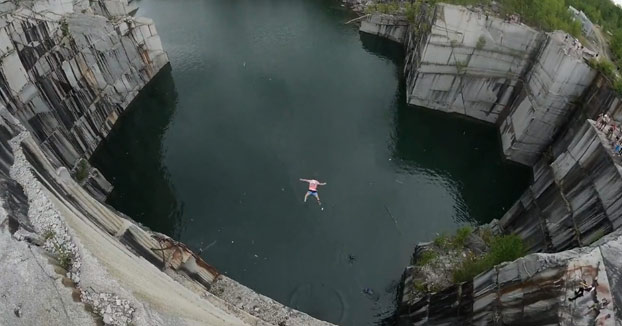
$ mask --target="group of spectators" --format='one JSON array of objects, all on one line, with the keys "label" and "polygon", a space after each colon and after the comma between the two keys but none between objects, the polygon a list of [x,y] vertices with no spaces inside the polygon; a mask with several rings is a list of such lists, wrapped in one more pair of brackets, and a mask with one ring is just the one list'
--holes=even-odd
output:
[{"label": "group of spectators", "polygon": [[620,125],[612,119],[606,114],[601,113],[598,117],[596,123],[596,127],[605,134],[607,138],[611,143],[614,154],[618,155],[622,155],[622,131]]}]

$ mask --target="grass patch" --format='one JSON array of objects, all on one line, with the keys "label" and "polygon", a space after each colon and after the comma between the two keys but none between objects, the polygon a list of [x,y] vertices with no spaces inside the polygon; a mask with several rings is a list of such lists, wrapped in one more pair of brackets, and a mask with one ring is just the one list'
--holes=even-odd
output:
[{"label": "grass patch", "polygon": [[45,231],[44,231],[42,235],[42,236],[45,242],[46,241],[53,238],[56,234],[53,230],[49,229]]},{"label": "grass patch", "polygon": [[622,96],[622,78],[617,74],[616,70],[616,66],[610,61],[604,58],[599,59],[593,58],[588,61],[589,66],[598,71],[606,77],[611,83],[613,89],[617,94]]},{"label": "grass patch", "polygon": [[453,272],[453,280],[457,283],[465,282],[471,280],[477,275],[488,270],[501,263],[515,260],[525,255],[525,247],[521,238],[516,235],[495,236],[490,242],[490,251],[486,254],[482,256],[469,255]]},{"label": "grass patch", "polygon": [[418,257],[416,264],[418,266],[424,266],[431,263],[432,262],[438,257],[437,253],[436,253],[432,251],[423,251]]},{"label": "grass patch", "polygon": [[414,289],[419,292],[426,292],[427,290],[426,286],[424,282],[420,281],[416,280],[418,281],[414,281],[413,284]]},{"label": "grass patch", "polygon": [[446,233],[442,233],[433,240],[434,245],[442,249],[448,249],[450,246],[451,242],[450,238]]},{"label": "grass patch", "polygon": [[467,66],[467,64],[466,62],[456,61],[455,63],[457,71],[460,73],[464,72]]},{"label": "grass patch", "polygon": [[406,2],[404,5],[404,12],[407,19],[410,23],[415,23],[416,19],[419,15],[420,11],[420,3],[418,2]]},{"label": "grass patch", "polygon": [[66,270],[69,270],[72,264],[73,260],[73,256],[71,252],[60,245],[56,242],[54,242],[54,251],[57,255],[57,259],[59,263],[60,266]]},{"label": "grass patch", "polygon": [[616,75],[615,70],[616,72],[616,68],[615,66],[612,62],[608,60],[603,58],[599,60],[595,58],[593,58],[588,61],[590,67],[600,72],[608,78],[612,80],[615,79]]},{"label": "grass patch", "polygon": [[365,8],[365,12],[368,14],[374,13],[391,14],[396,14],[400,12],[400,6],[398,2],[388,2],[384,3],[375,3],[370,5]]},{"label": "grass patch", "polygon": [[452,246],[457,249],[460,249],[465,247],[466,241],[473,231],[472,227],[468,226],[467,226],[459,228],[456,232],[456,235],[453,237],[452,242]]}]

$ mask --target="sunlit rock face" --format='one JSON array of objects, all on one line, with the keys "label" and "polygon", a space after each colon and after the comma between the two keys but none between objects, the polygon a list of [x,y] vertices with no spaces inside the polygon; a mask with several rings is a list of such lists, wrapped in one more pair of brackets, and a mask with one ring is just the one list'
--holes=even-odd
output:
[{"label": "sunlit rock face", "polygon": [[407,82],[408,103],[446,112],[461,114],[498,125],[505,155],[510,160],[527,165],[534,164],[542,152],[554,139],[576,108],[574,101],[580,97],[590,85],[596,74],[587,64],[579,51],[572,47],[572,37],[562,32],[544,33],[523,24],[508,21],[483,12],[452,5],[438,5],[434,7],[422,7],[406,38],[407,60],[404,68]]}]

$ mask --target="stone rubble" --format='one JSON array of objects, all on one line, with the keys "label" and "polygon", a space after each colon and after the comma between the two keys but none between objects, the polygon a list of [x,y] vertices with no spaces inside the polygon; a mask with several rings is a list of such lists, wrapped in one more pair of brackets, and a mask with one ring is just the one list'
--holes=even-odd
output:
[{"label": "stone rubble", "polygon": [[81,290],[81,300],[85,303],[92,305],[95,312],[102,316],[104,324],[108,325],[123,326],[130,324],[132,320],[132,316],[135,310],[130,304],[128,300],[121,299],[117,295],[109,293],[97,293],[89,289],[85,290]]},{"label": "stone rubble", "polygon": [[[21,144],[28,136],[28,132],[24,131],[9,141],[14,154],[14,162],[10,171],[10,176],[20,184],[29,200],[28,216],[36,231],[44,237],[43,248],[49,252],[59,260],[62,267],[67,271],[65,275],[74,282],[76,287],[80,288],[80,268],[82,263],[79,251],[62,219],[60,215],[46,195],[40,184],[34,177],[31,166],[24,155]],[[105,325],[128,325],[132,320],[132,315],[135,309],[129,305],[129,301],[120,299],[117,295],[102,293],[97,293],[92,290],[80,289],[82,301],[94,305],[94,312],[102,317]],[[61,261],[66,258],[65,264]]]}]

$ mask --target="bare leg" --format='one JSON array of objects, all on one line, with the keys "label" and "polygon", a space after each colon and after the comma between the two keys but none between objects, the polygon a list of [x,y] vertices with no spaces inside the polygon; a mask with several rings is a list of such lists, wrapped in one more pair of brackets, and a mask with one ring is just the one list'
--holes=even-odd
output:
[{"label": "bare leg", "polygon": [[319,205],[321,206],[321,202],[318,194],[315,194],[315,197]]},{"label": "bare leg", "polygon": [[309,195],[309,192],[307,192],[304,197],[304,202],[306,202]]}]

